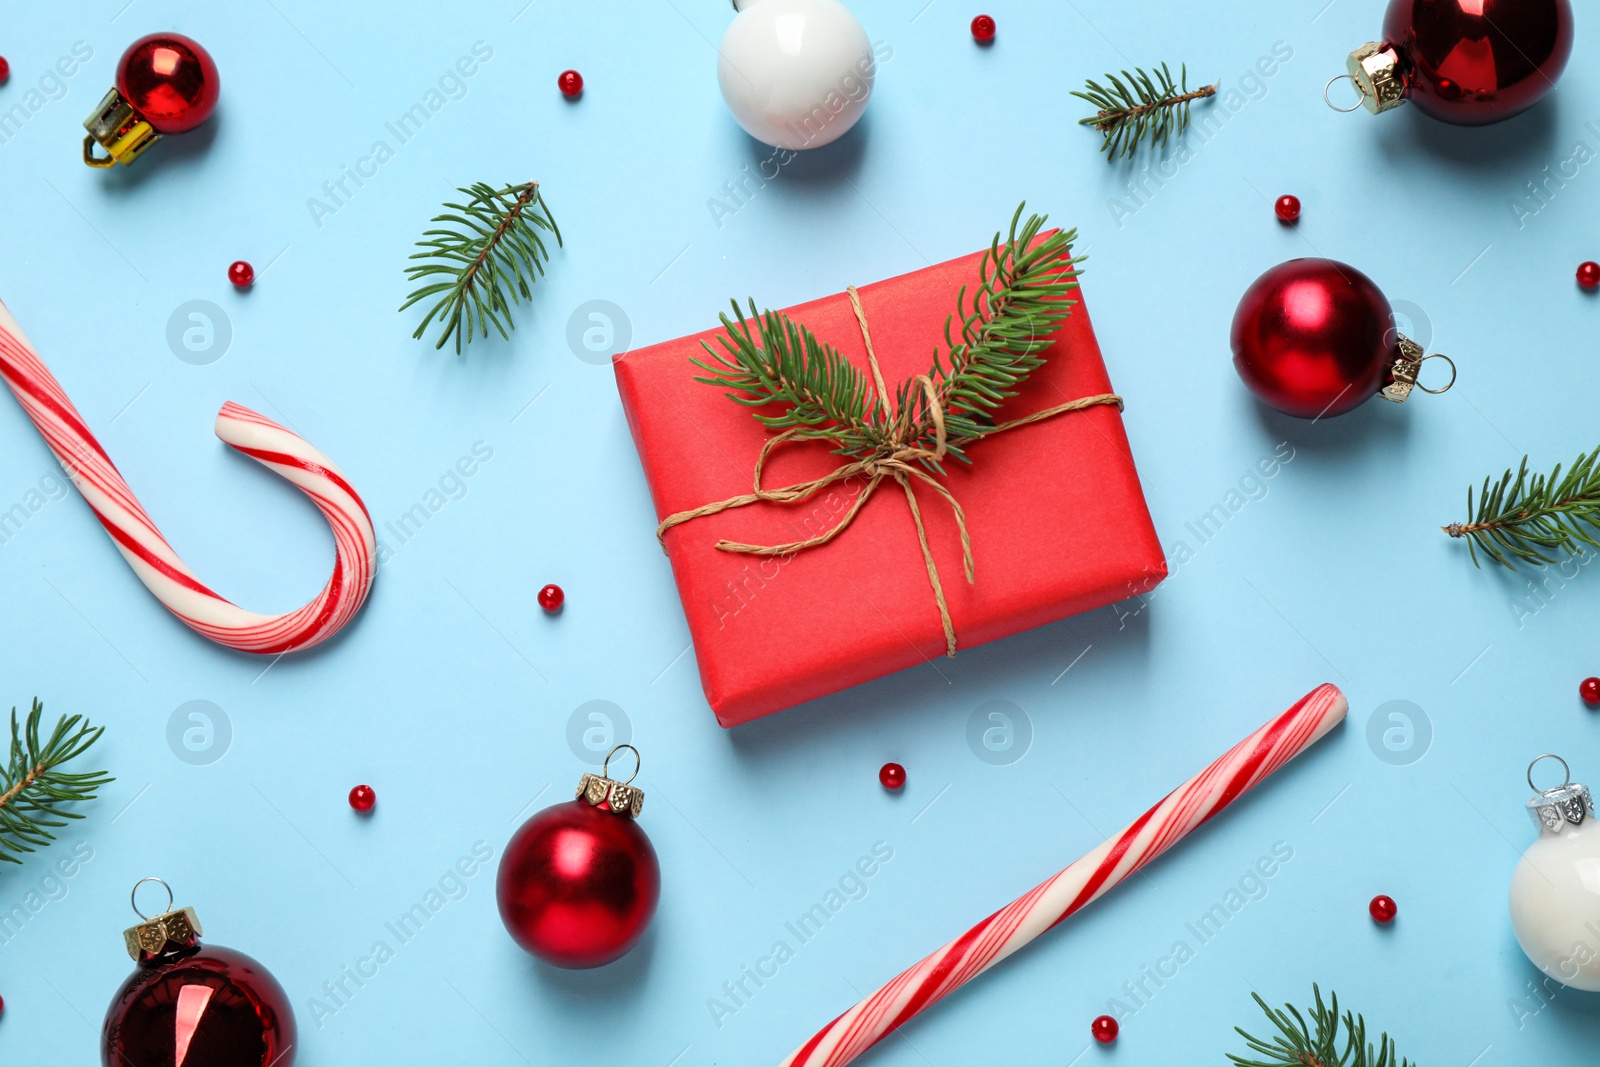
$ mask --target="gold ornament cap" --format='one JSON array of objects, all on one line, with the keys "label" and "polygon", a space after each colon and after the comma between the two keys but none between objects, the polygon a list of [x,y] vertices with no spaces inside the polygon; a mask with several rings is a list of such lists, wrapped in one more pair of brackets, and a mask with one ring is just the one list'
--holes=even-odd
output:
[{"label": "gold ornament cap", "polygon": [[[638,750],[629,744],[618,744],[607,755],[600,775],[589,773],[584,774],[577,788],[576,798],[598,808],[605,804],[603,810],[629,818],[637,818],[642,811],[644,798],[642,790],[630,785],[638,773],[642,762]],[[635,771],[624,781],[618,781],[609,777],[609,762],[622,748],[632,752],[636,761]]]},{"label": "gold ornament cap", "polygon": [[[137,113],[117,88],[112,88],[83,124],[88,133],[84,141],[84,162],[91,167],[108,168],[118,163],[130,165],[162,136],[144,118]],[[94,150],[97,143],[107,155],[97,156]]]},{"label": "gold ornament cap", "polygon": [[[1415,388],[1432,395],[1447,392],[1453,385],[1456,379],[1456,366],[1450,358],[1440,353],[1426,354],[1422,346],[1401,334],[1396,333],[1398,351],[1390,369],[1390,381],[1378,392],[1384,399],[1403,404]],[[1421,384],[1417,379],[1422,365],[1428,359],[1442,359],[1450,366],[1450,380],[1441,388],[1430,388]]]},{"label": "gold ornament cap", "polygon": [[[197,945],[202,928],[192,907],[174,908],[171,888],[160,878],[151,877],[140,880],[135,886],[130,898],[135,912],[142,921],[124,932],[125,946],[131,958],[138,962]],[[139,909],[136,899],[138,891],[142,886],[151,883],[160,885],[168,894],[167,909],[160,914],[152,917],[147,916]]]},{"label": "gold ornament cap", "polygon": [[[1349,112],[1364,107],[1373,114],[1379,114],[1405,104],[1408,91],[1403,62],[1397,50],[1390,43],[1370,42],[1351,52],[1347,59],[1347,74],[1335,76],[1324,87],[1324,98],[1328,105],[1336,110]],[[1359,101],[1349,107],[1337,107],[1328,98],[1328,92],[1334,82],[1348,78],[1359,95]]]}]

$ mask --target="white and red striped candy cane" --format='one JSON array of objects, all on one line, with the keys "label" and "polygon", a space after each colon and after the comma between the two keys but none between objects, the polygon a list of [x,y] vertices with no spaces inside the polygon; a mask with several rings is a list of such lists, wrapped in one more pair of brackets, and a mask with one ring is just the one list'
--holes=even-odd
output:
[{"label": "white and red striped candy cane", "polygon": [[280,615],[263,615],[237,607],[201,583],[163,537],[92,432],[4,306],[0,302],[0,374],[139,579],[179,619],[200,634],[227,647],[259,654],[279,654],[311,647],[336,633],[360,610],[377,572],[375,531],[362,500],[340,471],[314,446],[270,420],[233,402],[225,403],[215,420],[216,437],[293,483],[313,501],[333,529],[336,554],[333,574],[318,596],[299,609]]},{"label": "white and red striped candy cane", "polygon": [[1306,749],[1345,717],[1348,701],[1334,685],[1323,684],[1230,750],[1123,830],[1065,869],[898,976],[832,1022],[786,1059],[781,1067],[843,1067],[914,1016],[1058,924],[1136,872]]}]

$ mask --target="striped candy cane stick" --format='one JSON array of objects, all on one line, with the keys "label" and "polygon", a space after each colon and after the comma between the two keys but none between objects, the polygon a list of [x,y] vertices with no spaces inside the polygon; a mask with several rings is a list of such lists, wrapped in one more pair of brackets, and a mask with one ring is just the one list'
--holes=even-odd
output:
[{"label": "striped candy cane stick", "polygon": [[1306,749],[1345,717],[1348,702],[1332,684],[1323,684],[1230,750],[1119,833],[1065,869],[898,976],[829,1024],[786,1060],[781,1067],[843,1067],[907,1021],[1093,901],[1136,872]]},{"label": "striped candy cane stick", "polygon": [[333,575],[315,599],[297,610],[281,615],[261,615],[235,606],[201,583],[165,540],[80,415],[4,306],[0,303],[0,374],[139,579],[180,620],[207,638],[234,649],[261,654],[278,654],[310,647],[333,635],[355,615],[367,596],[376,573],[375,531],[360,497],[334,465],[307,441],[260,415],[233,402],[225,403],[216,419],[215,433],[221,440],[293,483],[313,501],[333,529],[336,553]]}]

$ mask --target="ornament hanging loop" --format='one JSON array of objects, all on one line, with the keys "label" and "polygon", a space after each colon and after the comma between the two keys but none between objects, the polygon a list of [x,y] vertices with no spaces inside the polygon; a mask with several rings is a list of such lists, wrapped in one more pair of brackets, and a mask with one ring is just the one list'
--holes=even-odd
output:
[{"label": "ornament hanging loop", "polygon": [[603,763],[602,772],[603,777],[609,778],[609,761],[620,751],[625,749],[631,752],[635,758],[635,768],[633,773],[620,784],[630,785],[639,772],[642,766],[642,758],[636,748],[630,744],[623,743],[615,746],[608,753]]},{"label": "ornament hanging loop", "polygon": [[174,902],[173,892],[169,884],[159,877],[147,877],[137,881],[130,894],[130,903],[135,913],[143,920],[149,921],[153,916],[146,915],[139,907],[137,903],[137,895],[139,890],[143,885],[152,883],[160,886],[166,891],[168,898],[167,905],[157,915],[164,914],[172,910]]},{"label": "ornament hanging loop", "polygon": [[1332,102],[1328,94],[1333,84],[1342,80],[1348,80],[1360,95],[1360,87],[1358,80],[1352,75],[1347,74],[1333,76],[1326,84],[1323,91],[1323,97],[1326,105],[1333,110],[1340,113],[1350,113],[1361,108],[1363,104],[1363,97],[1359,95],[1356,103],[1349,107],[1339,107]]},{"label": "ornament hanging loop", "polygon": [[1429,394],[1437,395],[1449,391],[1455,383],[1457,372],[1456,364],[1450,358],[1440,353],[1432,353],[1424,356],[1421,360],[1417,360],[1418,372],[1420,374],[1420,365],[1430,359],[1443,359],[1450,369],[1450,378],[1446,384],[1438,388],[1430,388],[1418,381],[1414,382],[1417,388]]},{"label": "ornament hanging loop", "polygon": [[[1533,792],[1542,796],[1547,792],[1565,789],[1571,785],[1570,767],[1564,759],[1558,755],[1551,753],[1546,753],[1538,756],[1529,764],[1526,777],[1529,785]],[[1535,766],[1544,759],[1554,759],[1562,765],[1564,773],[1564,782],[1554,790],[1542,790],[1533,782],[1532,773]]]},{"label": "ornament hanging loop", "polygon": [[[1441,354],[1425,354],[1425,350],[1418,344],[1402,334],[1396,334],[1397,350],[1389,371],[1389,382],[1378,392],[1384,399],[1399,403],[1404,402],[1410,395],[1413,389],[1421,389],[1424,393],[1435,394],[1446,392],[1454,385],[1456,378],[1456,367],[1452,360]],[[1420,384],[1418,378],[1422,364],[1432,358],[1443,359],[1451,368],[1451,377],[1443,387],[1431,388]]]}]

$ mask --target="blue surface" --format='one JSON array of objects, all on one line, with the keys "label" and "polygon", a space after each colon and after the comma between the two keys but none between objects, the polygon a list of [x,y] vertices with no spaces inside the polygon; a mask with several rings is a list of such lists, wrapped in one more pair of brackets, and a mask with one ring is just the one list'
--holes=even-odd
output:
[{"label": "blue surface", "polygon": [[[712,50],[730,16],[724,3],[348,5],[276,0],[239,5],[113,0],[85,5],[13,5],[3,18],[9,109],[79,40],[94,56],[0,146],[0,292],[176,547],[208,583],[258,611],[295,607],[325,581],[332,539],[312,507],[209,435],[217,405],[231,397],[291,424],[342,465],[382,525],[412,508],[480,441],[493,455],[392,555],[361,618],[332,646],[271,665],[209,645],[170,619],[135,580],[75,493],[46,502],[0,548],[5,700],[87,713],[110,728],[96,755],[119,779],[54,848],[0,875],[0,908],[24,908],[0,941],[0,1057],[8,1063],[93,1063],[104,1006],[130,967],[119,941],[134,880],[159,873],[202,915],[209,939],[257,955],[289,990],[302,1028],[301,1064],[772,1064],[859,995],[1081,853],[1320,680],[1347,689],[1351,721],[1316,752],[1130,885],[886,1043],[873,1064],[1217,1062],[1255,1015],[1248,992],[1303,1002],[1319,980],[1428,1064],[1572,1062],[1600,1036],[1594,998],[1564,991],[1541,1009],[1504,913],[1509,870],[1533,832],[1521,811],[1526,760],[1554,749],[1592,779],[1600,761],[1575,684],[1592,671],[1600,579],[1479,572],[1437,527],[1463,515],[1465,486],[1530,454],[1541,468],[1593,446],[1595,304],[1572,285],[1574,265],[1598,254],[1596,167],[1562,162],[1600,150],[1600,79],[1587,26],[1559,93],[1520,120],[1476,132],[1435,125],[1416,113],[1333,115],[1321,85],[1381,23],[1377,0],[1051,5],[994,0],[999,41],[979,49],[953,0],[856,0],[870,36],[891,48],[864,124],[839,144],[794,162],[719,221],[708,202],[768,156],[722,109]],[[734,294],[779,307],[976,249],[1022,200],[1083,231],[1085,287],[1163,543],[1184,560],[1150,602],[1096,612],[724,733],[704,705],[674,588],[609,371],[568,347],[568,316],[589,300],[619,304],[638,344],[702,329]],[[568,744],[575,709],[594,699],[620,705],[645,756],[646,828],[663,858],[665,896],[649,940],[626,960],[596,973],[556,973],[523,956],[501,931],[486,870],[362,986],[325,994],[478,841],[499,852],[520,817],[562,796],[586,768]],[[1462,368],[1456,390],[1309,426],[1261,410],[1231,371],[1226,334],[1238,295],[1268,265],[1310,253],[1357,264]],[[456,184],[539,178],[568,239],[511,341],[475,344],[463,360],[411,340],[401,265],[427,218]],[[219,120],[116,174],[81,166],[81,125],[134,36],[176,28],[212,48],[226,82]],[[1107,166],[1068,91],[1102,70],[1165,58],[1239,92],[1209,106],[1227,119],[1160,170]],[[0,509],[23,501],[56,467],[18,408],[0,401]],[[178,360],[165,341],[169,315],[195,298],[226,309],[232,347],[208,366]],[[981,761],[967,743],[969,719],[988,701],[1011,701],[1031,722],[1031,749],[1007,766]],[[494,54],[406,145],[384,130],[481,40]],[[881,841],[892,858],[804,945],[785,930]],[[1205,945],[1187,927],[1277,847],[1293,855]],[[395,154],[318,226],[306,202],[382,138]],[[195,752],[167,738],[176,708],[198,699],[222,708],[232,739]],[[1368,744],[1369,717],[1394,699],[1415,704],[1412,748],[1392,712],[1396,752]],[[1089,1049],[1088,1024],[1115,996],[1134,1009],[1112,1050]],[[735,1002],[725,991],[782,939],[794,956]],[[364,780],[380,795],[374,818],[354,817],[344,793]],[[1306,203],[1298,228],[1277,225],[1270,200],[1287,191]],[[1365,916],[1375,892],[1397,898],[1402,918],[1383,930]],[[567,589],[565,613],[544,618],[533,595],[548,580]],[[905,763],[911,784],[896,797],[875,782],[883,760]],[[236,295],[224,270],[237,257],[257,264],[255,290]],[[1162,986],[1145,977],[1180,942],[1193,953]],[[1535,214],[1524,184],[1575,171]],[[587,78],[581,102],[564,103],[553,82],[570,65]],[[63,882],[49,873],[77,842],[93,856]],[[1217,504],[1237,509],[1204,539],[1188,526]],[[1294,458],[1265,481],[1250,472],[1282,445]]]}]

